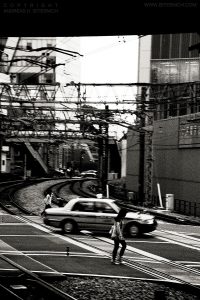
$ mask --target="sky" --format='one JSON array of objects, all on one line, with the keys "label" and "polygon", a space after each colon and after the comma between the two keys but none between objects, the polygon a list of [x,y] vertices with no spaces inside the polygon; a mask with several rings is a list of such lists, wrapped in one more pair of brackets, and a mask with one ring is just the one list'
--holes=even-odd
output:
[{"label": "sky", "polygon": [[84,56],[81,61],[81,78],[83,82],[116,83],[122,83],[137,82],[138,44],[138,36],[111,36],[109,37],[87,37],[81,38],[81,52]]},{"label": "sky", "polygon": [[[75,58],[67,57],[64,55],[59,54],[57,58],[57,63],[65,61],[65,66],[60,66],[56,76],[58,81],[64,84],[72,82],[79,83],[77,82],[86,83],[133,83],[137,82],[138,56],[138,36],[113,36],[65,37],[67,38],[61,37],[57,38],[57,47],[79,52],[82,56],[78,56]],[[111,99],[113,96],[114,102],[120,94],[126,94],[131,93],[131,96],[137,93],[136,87],[132,89],[126,87],[126,92],[123,87],[121,88],[116,88],[113,95],[111,89],[101,87],[100,89],[98,86],[98,93],[97,97],[101,97],[101,95],[107,95],[107,99]],[[120,138],[126,130],[124,127],[120,126],[114,128],[117,138]],[[91,98],[95,99],[96,95],[96,90],[87,88],[87,95],[91,95]],[[128,117],[128,122],[133,123],[133,116]]]},{"label": "sky", "polygon": [[[75,59],[65,56],[59,55],[58,59],[61,61],[65,60],[66,64],[64,72],[65,76],[58,77],[59,81],[68,82],[75,81],[73,82],[96,83],[122,83],[137,82],[138,54],[138,36],[106,36],[72,37],[65,38],[61,37],[57,38],[58,43],[58,47],[74,51],[78,51],[83,56],[79,56]],[[63,71],[64,67],[62,67],[59,69]]]}]

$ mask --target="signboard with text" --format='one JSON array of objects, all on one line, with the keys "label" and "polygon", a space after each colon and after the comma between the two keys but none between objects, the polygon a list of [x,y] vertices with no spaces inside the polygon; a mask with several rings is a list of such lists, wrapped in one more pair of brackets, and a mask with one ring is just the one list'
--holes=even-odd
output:
[{"label": "signboard with text", "polygon": [[179,127],[179,148],[193,148],[200,147],[200,122],[193,120],[192,121],[182,122],[180,122]]}]

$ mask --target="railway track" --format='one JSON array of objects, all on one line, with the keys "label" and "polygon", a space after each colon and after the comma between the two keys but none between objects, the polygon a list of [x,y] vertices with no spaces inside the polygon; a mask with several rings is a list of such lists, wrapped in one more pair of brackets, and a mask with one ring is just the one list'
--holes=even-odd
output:
[{"label": "railway track", "polygon": [[[0,254],[0,260],[5,262],[7,265],[7,269],[11,269],[13,271],[9,272],[7,270],[7,275],[2,276],[0,275],[1,282],[0,285],[0,291],[1,299],[16,300],[14,299],[25,300],[31,299],[44,300],[53,300],[57,299],[60,300],[64,299],[69,300],[77,300],[69,294],[61,291],[51,284],[46,281],[42,279],[37,275],[18,264],[13,261],[2,254]],[[19,181],[6,182],[0,184],[0,203],[2,210],[12,215],[19,216],[23,220],[27,222],[38,223],[27,218],[29,216],[34,216],[35,214],[19,205],[15,201],[14,194],[17,190],[35,182],[29,183],[28,184],[23,181],[19,180]],[[64,275],[59,273],[56,278],[63,280]]]},{"label": "railway track", "polygon": [[[185,266],[179,263],[153,255],[144,251],[139,250],[128,245],[126,251],[126,256],[123,261],[124,264],[134,269],[139,270],[145,273],[153,276],[159,280],[164,281],[167,283],[172,283],[181,285],[183,289],[191,290],[195,295],[200,295],[200,271]],[[113,242],[111,239],[104,237],[97,237],[93,235],[86,231],[82,231],[82,237],[70,236],[74,241],[78,241],[84,244],[89,245],[100,252],[103,255],[110,259],[113,246]]]},{"label": "railway track", "polygon": [[63,292],[59,290],[49,283],[40,278],[35,274],[26,269],[20,265],[14,262],[8,258],[1,254],[0,255],[0,259],[7,263],[12,269],[13,267],[12,275],[8,275],[3,278],[1,275],[1,282],[0,287],[1,299],[12,300],[20,299],[23,300],[33,299],[42,300],[56,300],[54,299],[61,300],[77,300],[68,294]]},{"label": "railway track", "polygon": [[[193,294],[198,295],[200,294],[200,287],[198,286],[200,281],[200,273],[199,271],[185,266],[179,263],[165,259],[160,258],[145,252],[129,246],[128,245],[126,253],[128,254],[124,260],[124,264],[125,264],[131,268],[139,270],[147,274],[150,274],[159,280],[167,283],[171,283],[180,285],[184,289],[189,289]],[[87,232],[82,232],[81,239],[79,236],[69,235],[68,237],[73,240],[80,242],[83,244],[92,246],[95,249],[99,251],[105,256],[109,258],[112,250],[113,244],[112,240],[105,237],[96,237],[91,234]],[[88,194],[81,191],[81,186],[76,179],[74,180],[72,189],[74,193],[80,194],[82,192],[82,196],[86,197]],[[67,182],[63,183],[54,185],[54,187],[58,192],[66,184],[70,184],[71,180]],[[163,238],[166,238],[167,231],[162,230],[157,232],[158,235],[163,234]],[[26,216],[21,216],[24,220],[28,220],[29,223],[31,218],[26,218]],[[54,230],[48,226],[39,224],[43,226],[54,232]],[[191,240],[194,240],[194,237],[190,237],[187,243],[189,244]],[[174,234],[173,239],[177,241],[177,234]],[[31,222],[38,224],[33,218]],[[137,257],[137,261],[136,261],[131,257]],[[171,238],[173,234],[168,233]],[[73,298],[64,298],[67,299],[76,299],[72,297]]]},{"label": "railway track", "polygon": [[184,234],[179,233],[166,230],[158,230],[158,229],[154,231],[154,236],[157,237],[158,237],[164,240],[170,240],[170,241],[175,243],[176,244],[180,244],[190,248],[194,247],[196,249],[200,250],[200,239],[194,237],[188,236],[187,236]]},{"label": "railway track", "polygon": [[78,196],[77,195],[73,189],[72,187],[75,185],[77,185],[80,180],[81,179],[66,179],[66,181],[64,182],[55,184],[50,187],[46,190],[46,194],[47,193],[51,194],[52,191],[57,199],[53,199],[53,203],[59,206],[63,206],[64,205],[67,203],[67,200],[61,197],[60,196],[60,191],[63,187],[68,186],[69,186],[70,192],[71,190],[74,194],[74,197]]},{"label": "railway track", "polygon": [[[22,206],[17,203],[15,199],[15,192],[21,189],[31,185],[45,181],[54,180],[58,180],[55,178],[53,179],[39,179],[26,181],[22,180],[12,181],[0,183],[0,207],[5,211],[13,215],[35,215],[35,213],[30,210],[26,209]],[[60,184],[61,186],[66,184],[66,182]],[[58,182],[57,184],[51,186],[59,186]]]},{"label": "railway track", "polygon": [[28,185],[22,180],[18,180],[20,181],[14,181],[0,184],[0,205],[2,209],[10,214],[15,215],[19,215],[23,214],[27,215],[31,215],[33,214],[32,212],[27,210],[21,206],[15,201],[14,194],[16,191],[17,190],[26,186]]},{"label": "railway track", "polygon": [[[124,263],[130,267],[141,271],[145,273],[150,274],[155,277],[162,281],[174,283],[182,285],[182,287],[187,288],[196,293],[196,294],[200,294],[200,288],[198,285],[200,281],[200,273],[199,271],[185,266],[179,263],[158,257],[155,255],[149,255],[149,254],[132,247],[128,246],[127,251],[129,257],[124,258]],[[74,235],[69,237],[76,241],[84,243],[88,246],[89,245],[102,252],[102,254],[110,258],[110,254],[112,250],[113,245],[113,241],[107,238],[103,237],[96,237],[91,234],[87,232],[82,232],[82,235],[81,239]],[[72,191],[80,196],[87,197],[89,196],[88,193],[83,192],[81,188],[80,182],[76,180],[73,183],[71,189]],[[157,234],[160,238],[161,232],[162,232],[164,238],[167,231],[162,230],[162,231],[157,231]],[[177,240],[177,234],[171,235],[171,233],[167,233],[173,238],[171,239]],[[139,261],[135,261],[130,257],[134,257],[137,256]],[[187,242],[188,244],[195,238],[190,237]],[[63,187],[64,183],[59,185],[59,189]],[[53,232],[55,229],[48,228]],[[86,238],[83,240],[83,236]],[[109,247],[109,251],[107,250]],[[101,244],[101,246],[98,245]]]},{"label": "railway track", "polygon": [[[188,288],[194,292],[198,295],[200,294],[200,287],[198,286],[200,282],[200,271],[186,266],[182,264],[166,259],[158,257],[155,255],[149,255],[149,254],[132,247],[128,246],[127,252],[130,258],[126,257],[123,262],[130,267],[137,269],[152,275],[158,278],[167,282],[171,282],[181,284],[184,288]],[[86,244],[92,246],[103,253],[109,258],[112,250],[113,244],[112,240],[108,239],[104,237],[96,237],[88,233],[83,233],[86,238],[84,242],[81,237],[81,242]],[[164,239],[168,238],[170,241],[179,242],[183,245],[191,247],[191,242],[195,243],[195,247],[200,250],[200,241],[193,237],[186,237],[180,234],[176,233],[169,232],[165,230],[156,230],[155,235]],[[82,190],[80,182],[76,181],[71,186],[72,191],[80,196],[85,197],[91,197],[91,194],[86,192]],[[138,256],[139,262],[133,261],[132,257]],[[79,240],[75,235],[71,238],[77,241]],[[110,251],[107,251],[108,247],[110,247]],[[101,243],[101,247],[99,246],[99,242]],[[86,241],[88,236],[88,242]]]}]

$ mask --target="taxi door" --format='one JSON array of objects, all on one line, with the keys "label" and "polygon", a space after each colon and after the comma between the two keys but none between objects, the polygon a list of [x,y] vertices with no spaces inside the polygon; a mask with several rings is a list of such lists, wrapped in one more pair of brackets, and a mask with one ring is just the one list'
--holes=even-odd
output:
[{"label": "taxi door", "polygon": [[95,202],[96,219],[95,230],[101,232],[101,231],[105,232],[109,232],[111,226],[113,225],[114,219],[115,218],[117,214],[113,208],[108,204],[103,202]]},{"label": "taxi door", "polygon": [[73,212],[73,217],[74,219],[78,225],[79,230],[89,230],[93,231],[95,229],[96,219],[95,205],[93,201],[81,200],[83,201],[78,201],[75,205],[72,210]]}]

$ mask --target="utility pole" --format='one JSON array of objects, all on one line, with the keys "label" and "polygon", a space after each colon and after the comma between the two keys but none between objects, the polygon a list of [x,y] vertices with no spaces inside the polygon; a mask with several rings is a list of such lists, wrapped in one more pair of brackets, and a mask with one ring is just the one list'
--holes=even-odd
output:
[{"label": "utility pole", "polygon": [[145,179],[146,177],[145,184],[145,201],[147,205],[152,205],[152,194],[153,174],[153,116],[151,112],[148,113],[147,121],[146,142],[145,150],[146,154],[146,157],[145,162],[146,160],[145,167]]},{"label": "utility pole", "polygon": [[24,156],[24,180],[28,179],[27,178],[27,156],[25,151]]},{"label": "utility pole", "polygon": [[99,128],[100,134],[97,138],[98,148],[98,192],[101,193],[102,193],[103,185],[102,187],[103,175],[103,139],[101,135],[101,125],[99,125]]},{"label": "utility pole", "polygon": [[6,132],[2,131],[2,124],[1,119],[2,121],[1,116],[0,114],[0,176],[2,172],[2,153],[3,141],[5,133]]},{"label": "utility pole", "polygon": [[138,184],[139,184],[138,188],[139,198],[139,203],[142,205],[144,201],[144,174],[145,156],[145,131],[141,129],[144,127],[145,127],[145,106],[146,94],[147,88],[142,86],[141,93],[140,120],[140,124],[139,143],[139,180]]},{"label": "utility pole", "polygon": [[3,135],[0,130],[0,175],[2,172],[2,148],[3,142],[2,141]]},{"label": "utility pole", "polygon": [[99,160],[98,166],[99,174],[99,191],[103,193],[104,192],[106,191],[106,187],[108,176],[108,144],[109,146],[108,139],[108,130],[109,126],[107,121],[109,114],[109,107],[107,104],[105,107],[105,111],[103,117],[105,119],[105,123],[104,121],[100,122],[99,127],[100,134],[99,135],[97,139],[98,140],[98,144],[99,152],[98,150]]},{"label": "utility pole", "polygon": [[109,142],[108,131],[109,127],[107,119],[108,119],[109,113],[109,106],[107,105],[105,105],[105,119],[106,121],[104,125],[104,135],[105,133],[104,142],[104,162],[103,183],[103,187],[105,191],[108,179],[108,152]]}]

